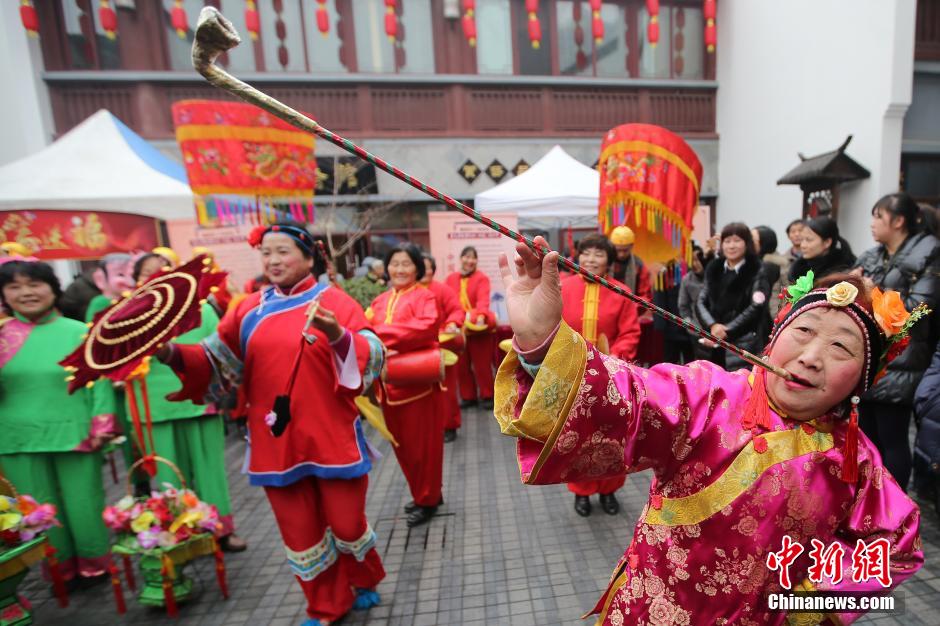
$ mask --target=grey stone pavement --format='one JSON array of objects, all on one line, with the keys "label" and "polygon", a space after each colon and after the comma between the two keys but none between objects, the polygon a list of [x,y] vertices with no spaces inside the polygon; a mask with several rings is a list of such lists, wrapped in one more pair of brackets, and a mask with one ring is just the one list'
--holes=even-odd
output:
[{"label": "grey stone pavement", "polygon": [[[439,624],[494,625],[593,624],[593,620],[580,621],[580,616],[592,608],[605,587],[612,568],[628,544],[636,520],[647,498],[649,474],[631,476],[619,495],[624,510],[617,517],[603,514],[594,498],[594,515],[584,520],[572,511],[573,498],[563,485],[528,487],[520,484],[512,440],[501,435],[491,414],[466,410],[459,439],[445,448],[444,507],[431,524],[408,531],[401,508],[411,498],[388,443],[369,433],[384,455],[370,475],[368,515],[378,537],[378,547],[388,575],[378,588],[383,603],[366,613],[352,613],[340,622],[344,625],[432,625]],[[168,620],[162,611],[139,606],[125,586],[128,613],[118,617],[109,583],[71,594],[69,608],[60,609],[34,570],[20,591],[35,605],[35,623],[74,626],[109,624],[261,625],[293,626],[305,620],[304,599],[286,564],[278,531],[261,488],[251,488],[239,472],[245,448],[236,433],[230,433],[226,455],[238,531],[249,543],[248,552],[226,555],[231,598],[223,601],[216,585],[213,559],[204,557],[187,567],[196,584],[196,598],[180,606],[180,619]],[[904,612],[861,620],[865,624],[940,625],[940,525],[932,508],[925,506],[922,529],[927,565],[895,595],[904,600]],[[119,488],[105,472],[110,499],[120,496]]]}]

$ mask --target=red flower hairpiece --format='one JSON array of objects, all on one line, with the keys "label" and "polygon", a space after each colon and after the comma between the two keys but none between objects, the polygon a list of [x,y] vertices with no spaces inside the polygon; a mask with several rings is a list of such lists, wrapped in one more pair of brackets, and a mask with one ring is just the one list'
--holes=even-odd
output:
[{"label": "red flower hairpiece", "polygon": [[264,235],[267,231],[269,227],[263,226],[257,226],[252,229],[248,236],[247,241],[251,247],[256,248],[260,246]]}]

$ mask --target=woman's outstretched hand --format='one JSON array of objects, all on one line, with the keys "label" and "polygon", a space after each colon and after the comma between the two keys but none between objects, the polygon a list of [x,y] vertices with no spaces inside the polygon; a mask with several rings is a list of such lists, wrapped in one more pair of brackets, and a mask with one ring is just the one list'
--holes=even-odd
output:
[{"label": "woman's outstretched hand", "polygon": [[[540,346],[550,336],[561,320],[562,308],[561,290],[558,266],[559,254],[553,251],[541,258],[523,242],[516,245],[515,274],[511,269],[507,255],[501,254],[499,258],[499,266],[505,289],[509,320],[518,346],[524,351],[529,351]],[[540,236],[534,240],[536,246],[548,248],[548,242]]]}]

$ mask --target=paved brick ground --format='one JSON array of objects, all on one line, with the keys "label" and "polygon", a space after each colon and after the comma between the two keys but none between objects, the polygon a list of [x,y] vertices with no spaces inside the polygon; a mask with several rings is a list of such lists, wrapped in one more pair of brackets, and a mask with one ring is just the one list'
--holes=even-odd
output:
[{"label": "paved brick ground", "polygon": [[[458,440],[445,448],[445,507],[431,524],[409,532],[400,509],[409,499],[403,478],[386,441],[377,445],[385,455],[371,475],[368,512],[379,538],[379,549],[389,575],[379,588],[384,602],[366,614],[350,614],[343,625],[451,624],[482,625],[586,624],[578,617],[592,608],[607,581],[611,569],[627,544],[634,524],[647,496],[648,475],[632,476],[619,494],[625,511],[611,518],[598,510],[586,520],[572,512],[572,497],[563,486],[525,487],[519,483],[512,441],[500,435],[493,418],[476,411],[468,412]],[[197,582],[198,598],[182,606],[179,621],[167,620],[161,612],[141,607],[128,595],[129,612],[122,618],[116,615],[109,584],[72,594],[70,607],[61,610],[34,572],[22,589],[35,605],[36,623],[73,626],[109,624],[261,625],[292,626],[304,621],[303,599],[286,566],[278,532],[261,489],[250,488],[239,472],[244,446],[233,433],[228,440],[227,459],[239,533],[250,543],[248,552],[226,557],[232,598],[223,602],[216,586],[212,559],[204,559],[187,568]],[[940,624],[940,526],[932,509],[927,508],[922,528],[927,566],[897,594],[906,601],[903,614],[860,622],[874,624]],[[111,485],[109,497],[118,497],[118,487]]]}]

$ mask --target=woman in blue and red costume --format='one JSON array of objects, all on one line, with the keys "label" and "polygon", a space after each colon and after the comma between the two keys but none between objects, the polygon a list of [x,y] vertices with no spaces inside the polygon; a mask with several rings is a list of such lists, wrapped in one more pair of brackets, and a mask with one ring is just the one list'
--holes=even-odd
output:
[{"label": "woman in blue and red costume", "polygon": [[[627,361],[635,360],[640,339],[641,329],[636,306],[633,302],[576,274],[562,280],[561,289],[563,304],[562,317],[570,327],[599,348],[603,353]],[[590,496],[598,494],[602,510],[609,515],[616,515],[620,509],[615,493],[625,483],[625,476],[615,476],[610,478],[569,482],[568,489],[575,494],[574,508],[577,514],[586,517],[591,514]],[[601,234],[591,234],[580,239],[577,244],[578,262],[581,266],[599,276],[606,276],[616,258],[615,246]]]},{"label": "woman in blue and red costume", "polygon": [[[413,384],[394,384],[384,381],[381,387],[381,402],[386,424],[399,445],[394,450],[413,498],[405,507],[409,528],[430,521],[442,502],[443,436],[445,417],[440,409],[441,380],[415,377]],[[413,245],[401,243],[391,249],[384,259],[389,290],[381,294],[373,301],[366,314],[388,351],[388,370],[393,369],[395,363],[428,356],[433,359],[433,351],[439,348],[438,340],[439,324],[437,301],[433,293],[419,284],[425,273],[425,266],[419,250]]]},{"label": "woman in blue and red costume", "polygon": [[[440,333],[455,336],[457,340],[463,339],[458,335],[465,316],[456,293],[444,283],[434,280],[436,269],[436,260],[428,254],[424,254],[425,274],[420,283],[434,294],[437,301]],[[444,393],[440,395],[442,411],[445,415],[444,442],[448,443],[455,440],[457,431],[461,425],[461,412],[458,396],[458,364],[452,364],[445,367]],[[443,343],[441,347],[447,349],[456,342],[453,338],[449,343]]]},{"label": "woman in blue and red costume", "polygon": [[496,344],[494,330],[496,326],[495,314],[490,309],[491,290],[489,277],[478,269],[478,252],[473,246],[467,246],[460,253],[461,270],[448,275],[444,283],[457,293],[466,315],[465,330],[467,334],[465,356],[458,361],[460,394],[463,401],[461,406],[475,406],[479,400],[484,409],[493,409],[493,355]]},{"label": "woman in blue and red costume", "polygon": [[323,259],[309,233],[299,224],[281,223],[252,230],[248,243],[260,249],[263,268],[272,285],[248,296],[224,316],[215,333],[197,345],[173,345],[157,355],[172,366],[184,384],[173,399],[210,400],[239,385],[247,412],[249,436],[248,471],[250,484],[264,488],[284,540],[288,561],[307,599],[308,626],[320,626],[335,621],[352,609],[367,609],[380,601],[374,589],[386,574],[374,546],[376,537],[365,516],[365,502],[372,455],[363,433],[354,398],[371,383],[382,364],[383,347],[371,330],[360,306],[341,290],[316,283],[316,276],[323,271]]},{"label": "woman in blue and red costume", "polygon": [[[649,501],[640,516],[632,541],[613,573],[607,590],[593,611],[603,626],[633,624],[847,624],[860,617],[856,610],[830,615],[785,614],[768,604],[768,594],[796,588],[883,596],[923,566],[918,509],[886,470],[875,447],[858,429],[857,397],[870,387],[886,360],[896,353],[917,315],[908,316],[895,293],[897,307],[878,305],[881,293],[868,293],[859,278],[831,276],[814,286],[808,277],[788,289],[791,304],[780,311],[767,352],[769,362],[793,374],[792,381],[763,370],[729,372],[704,360],[685,366],[662,364],[648,370],[603,354],[563,322],[556,252],[540,258],[520,243],[514,276],[505,257],[500,260],[515,343],[496,376],[496,417],[504,433],[517,438],[520,473],[526,484],[543,484],[653,470]],[[812,553],[821,564],[838,564],[839,575],[813,567]],[[803,548],[786,549],[789,540]],[[548,247],[539,236],[534,244]]]}]

